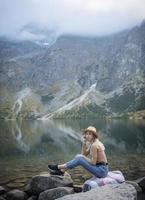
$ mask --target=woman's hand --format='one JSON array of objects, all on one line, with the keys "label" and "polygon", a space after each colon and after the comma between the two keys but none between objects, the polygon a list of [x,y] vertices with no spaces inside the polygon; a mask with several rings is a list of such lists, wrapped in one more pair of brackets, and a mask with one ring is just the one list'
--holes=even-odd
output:
[{"label": "woman's hand", "polygon": [[81,138],[82,144],[86,145],[87,140],[86,139],[85,135],[84,134]]}]

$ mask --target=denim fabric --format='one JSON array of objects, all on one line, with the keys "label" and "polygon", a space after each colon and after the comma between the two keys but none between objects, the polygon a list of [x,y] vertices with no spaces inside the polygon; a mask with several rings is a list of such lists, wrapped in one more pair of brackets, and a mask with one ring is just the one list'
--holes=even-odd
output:
[{"label": "denim fabric", "polygon": [[108,166],[106,165],[101,165],[97,166],[90,163],[85,159],[83,155],[79,154],[81,155],[78,155],[72,160],[66,163],[66,167],[69,169],[71,169],[79,165],[80,165],[90,172],[91,173],[97,177],[102,178],[106,177],[108,172]]}]

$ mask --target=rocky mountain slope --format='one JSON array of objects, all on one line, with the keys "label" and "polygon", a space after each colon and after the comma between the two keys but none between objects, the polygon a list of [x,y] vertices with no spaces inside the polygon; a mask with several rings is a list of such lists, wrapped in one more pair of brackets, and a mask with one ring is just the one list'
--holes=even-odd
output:
[{"label": "rocky mountain slope", "polygon": [[[116,116],[126,115],[126,113],[145,109],[145,23],[143,21],[142,24],[130,30],[127,30],[110,36],[89,38],[85,37],[69,35],[64,35],[57,38],[55,43],[53,34],[47,34],[45,42],[41,40],[25,41],[13,41],[3,37],[0,38],[0,107],[1,118],[13,118],[17,117],[46,119],[52,117],[93,117]],[[45,45],[49,43],[50,45]]]}]

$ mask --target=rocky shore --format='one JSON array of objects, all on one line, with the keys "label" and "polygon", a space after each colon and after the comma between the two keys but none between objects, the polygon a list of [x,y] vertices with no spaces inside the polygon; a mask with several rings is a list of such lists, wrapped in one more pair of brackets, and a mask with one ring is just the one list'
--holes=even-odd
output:
[{"label": "rocky shore", "polygon": [[56,176],[45,173],[47,174],[42,174],[32,177],[32,178],[27,185],[23,191],[18,189],[8,190],[0,185],[0,200],[52,200],[56,199],[65,200],[85,200],[83,199],[92,200],[96,200],[94,199],[101,200],[103,199],[108,200],[132,200],[136,199],[143,200],[145,199],[145,177],[142,178],[135,181],[127,181],[121,184],[117,184],[107,185],[100,187],[98,187],[86,192],[82,192],[82,186],[80,186],[74,185],[70,175],[66,172],[64,176]]}]

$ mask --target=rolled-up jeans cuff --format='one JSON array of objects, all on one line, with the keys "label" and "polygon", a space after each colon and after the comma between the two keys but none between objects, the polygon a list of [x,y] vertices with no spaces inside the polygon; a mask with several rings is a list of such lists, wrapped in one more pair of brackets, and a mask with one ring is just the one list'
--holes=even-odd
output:
[{"label": "rolled-up jeans cuff", "polygon": [[65,163],[65,167],[68,169],[71,169],[71,166],[70,168],[69,163]]}]

